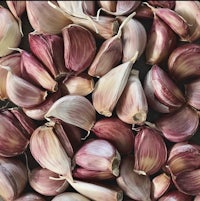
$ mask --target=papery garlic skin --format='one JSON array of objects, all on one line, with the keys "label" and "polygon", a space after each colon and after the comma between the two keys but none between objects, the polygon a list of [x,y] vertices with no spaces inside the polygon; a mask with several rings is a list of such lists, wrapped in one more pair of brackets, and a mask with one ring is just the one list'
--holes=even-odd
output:
[{"label": "papery garlic skin", "polygon": [[27,193],[20,196],[20,197],[14,200],[15,201],[45,201],[45,199],[41,196],[35,193]]},{"label": "papery garlic skin", "polygon": [[60,194],[53,198],[52,201],[89,201],[91,200],[82,195],[78,193],[74,192],[66,192],[61,194]]}]

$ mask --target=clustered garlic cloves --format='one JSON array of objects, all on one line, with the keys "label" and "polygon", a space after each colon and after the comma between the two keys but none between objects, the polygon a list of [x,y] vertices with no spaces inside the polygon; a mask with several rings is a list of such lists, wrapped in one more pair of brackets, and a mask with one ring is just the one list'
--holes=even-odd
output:
[{"label": "clustered garlic cloves", "polygon": [[[168,201],[172,200],[181,201],[200,201],[200,147],[198,130],[199,126],[200,94],[199,86],[200,82],[200,1],[5,1],[0,8],[0,13],[2,24],[0,36],[0,103],[2,107],[0,111],[0,200],[7,201],[110,201]],[[25,32],[24,21],[29,23],[32,29],[29,33]],[[25,48],[21,41],[29,46]]]}]

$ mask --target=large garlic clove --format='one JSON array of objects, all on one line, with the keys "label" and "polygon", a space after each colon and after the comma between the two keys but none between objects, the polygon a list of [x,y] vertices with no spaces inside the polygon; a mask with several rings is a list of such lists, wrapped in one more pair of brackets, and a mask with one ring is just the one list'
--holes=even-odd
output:
[{"label": "large garlic clove", "polygon": [[0,198],[4,199],[2,200],[10,201],[16,199],[22,192],[25,189],[28,177],[27,174],[27,170],[24,164],[19,160],[15,159],[11,159],[3,158],[1,156],[0,161]]},{"label": "large garlic clove", "polygon": [[96,114],[95,110],[93,106],[90,102],[89,100],[82,96],[76,95],[67,95],[62,97],[56,101],[54,103],[46,114],[45,117],[47,118],[51,117],[55,117],[67,123],[74,125],[87,131],[90,131],[94,124],[96,120]]},{"label": "large garlic clove", "polygon": [[162,132],[165,138],[172,142],[180,142],[185,141],[191,138],[195,133],[198,127],[199,123],[199,118],[197,112],[193,109],[189,107],[186,106],[179,109],[179,110],[174,113],[168,114],[166,114],[162,116],[156,121],[156,125],[158,129]]},{"label": "large garlic clove", "polygon": [[196,44],[186,44],[177,48],[171,53],[169,58],[168,61],[168,68],[170,73],[175,80],[180,81],[186,81],[190,79],[196,78],[200,75],[200,71],[198,67],[199,67],[200,63],[198,57],[199,59],[200,53],[200,45]]},{"label": "large garlic clove", "polygon": [[199,17],[200,13],[200,2],[198,1],[176,1],[175,10],[175,11],[185,19],[189,25],[190,32],[190,36],[189,40],[192,41],[194,41],[200,38],[200,21]]},{"label": "large garlic clove", "polygon": [[160,19],[155,15],[154,14],[154,18],[149,35],[149,38],[147,43],[145,52],[146,56],[146,63],[151,64],[158,64],[165,60],[169,55],[174,48],[176,44],[177,39],[175,33]]},{"label": "large garlic clove", "polygon": [[43,34],[32,32],[33,33],[29,33],[28,38],[29,36],[29,43],[31,51],[36,55],[39,60],[47,67],[51,74],[54,78],[58,79],[66,74],[66,70],[64,62],[64,45],[63,40],[60,36],[51,34]]},{"label": "large garlic clove", "polygon": [[[0,17],[2,20],[1,24],[0,43],[0,57],[2,57],[8,55],[12,52],[14,50],[9,48],[17,48],[20,43],[21,39],[21,35],[19,26],[16,20],[9,10],[1,6],[0,7]],[[14,33],[16,34],[13,34]]]},{"label": "large garlic clove", "polygon": [[134,139],[134,135],[132,129],[131,131],[131,126],[123,122],[119,119],[115,117],[110,117],[112,118],[104,118],[97,121],[94,125],[92,129],[92,132],[94,132],[96,136],[102,139],[108,140],[110,142],[116,147],[120,154],[122,154],[122,155],[131,153],[133,151]]},{"label": "large garlic clove", "polygon": [[135,70],[132,70],[125,88],[117,104],[116,111],[117,115],[120,119],[126,123],[131,124],[136,124],[140,125],[144,123],[146,121],[148,109],[148,106],[145,94],[141,83],[139,79],[139,71]]},{"label": "large garlic clove", "polygon": [[132,170],[134,158],[130,155],[123,158],[120,168],[120,175],[116,180],[119,186],[124,192],[127,196],[135,200],[147,201],[151,201],[150,195],[151,191],[151,182],[148,176],[146,175],[142,175],[138,174]]},{"label": "large garlic clove", "polygon": [[61,194],[60,194],[53,198],[52,201],[89,201],[91,200],[82,195],[78,193],[74,192],[66,192]]},{"label": "large garlic clove", "polygon": [[[73,22],[65,16],[62,12],[57,9],[56,9],[50,5],[49,5],[48,1],[29,1],[27,2],[26,3],[26,9],[29,21],[34,30],[35,30],[40,33],[56,34],[61,33],[62,29],[69,24],[70,24]],[[42,10],[43,12],[40,11]]]},{"label": "large garlic clove", "polygon": [[173,1],[158,1],[152,0],[154,1],[148,0],[147,2],[151,5],[155,7],[160,7],[165,8],[174,9],[175,5],[175,1],[171,0]]},{"label": "large garlic clove", "polygon": [[[78,73],[82,72],[87,69],[93,60],[96,53],[96,44],[95,39],[91,32],[85,28],[81,26],[76,24],[71,24],[73,25],[69,25],[62,30],[62,34],[64,41],[64,55],[65,65],[68,70],[73,72],[76,74],[80,74]],[[84,44],[83,46],[83,42],[84,40]],[[73,50],[73,51],[70,50],[74,49]]]},{"label": "large garlic clove", "polygon": [[35,193],[28,193],[21,195],[21,196],[14,200],[15,201],[45,201],[45,199],[41,196]]},{"label": "large garlic clove", "polygon": [[57,174],[47,169],[45,169],[40,167],[32,170],[31,171],[29,175],[29,183],[30,185],[34,190],[42,195],[49,196],[54,196],[64,192],[68,187],[69,185],[67,181],[65,180],[59,180],[53,179],[60,177]]},{"label": "large garlic clove", "polygon": [[107,73],[99,79],[95,86],[95,88],[93,92],[92,97],[93,104],[97,112],[102,115],[109,117],[112,116],[112,113],[124,89],[128,80],[128,79],[133,63],[132,61],[128,61],[128,62],[121,64],[118,66],[112,69]]},{"label": "large garlic clove", "polygon": [[172,79],[169,77],[167,73],[158,66],[154,65],[148,72],[145,78],[144,85],[144,90],[150,107],[159,112],[164,113],[169,113],[174,111],[178,109],[184,104],[185,100],[183,94],[180,89],[176,86]]},{"label": "large garlic clove", "polygon": [[74,182],[70,182],[70,184],[76,191],[92,200],[97,201],[101,200],[108,201],[122,201],[123,199],[123,193],[121,189],[120,189],[116,186],[106,185],[95,183],[82,181],[78,180],[74,180]]},{"label": "large garlic clove", "polygon": [[121,158],[119,153],[115,147],[110,143],[106,140],[100,139],[92,139],[94,140],[90,140],[81,146],[81,147],[76,153],[74,159],[76,164],[88,170],[101,171],[106,171],[104,172],[110,171],[113,175],[118,176],[119,174],[119,167]]},{"label": "large garlic clove", "polygon": [[[147,127],[142,127],[135,137],[134,151],[135,161],[134,167],[134,171],[138,172],[142,174],[146,174],[151,175],[159,171],[161,168],[165,163],[167,159],[167,149],[164,141],[161,135],[157,131]],[[153,144],[154,146],[151,145]]]}]

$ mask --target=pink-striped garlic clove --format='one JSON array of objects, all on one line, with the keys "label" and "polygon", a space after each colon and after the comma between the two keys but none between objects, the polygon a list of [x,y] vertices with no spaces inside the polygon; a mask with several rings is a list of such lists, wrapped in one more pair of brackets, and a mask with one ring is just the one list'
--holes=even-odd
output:
[{"label": "pink-striped garlic clove", "polygon": [[21,196],[14,200],[15,201],[45,201],[45,200],[41,195],[34,193],[25,193],[27,194],[22,194]]}]

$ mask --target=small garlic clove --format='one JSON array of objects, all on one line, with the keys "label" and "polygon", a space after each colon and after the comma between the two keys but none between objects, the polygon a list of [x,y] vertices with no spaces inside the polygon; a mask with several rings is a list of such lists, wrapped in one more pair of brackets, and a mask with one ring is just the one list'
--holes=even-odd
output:
[{"label": "small garlic clove", "polygon": [[[90,31],[82,26],[75,24],[71,24],[66,27],[62,30],[62,34],[64,41],[64,55],[65,65],[68,70],[73,72],[76,74],[80,74],[78,73],[82,72],[87,69],[95,57],[96,51],[96,42],[94,37]],[[84,44],[83,46],[83,42],[84,40]],[[70,50],[74,49],[73,50],[73,51]]]},{"label": "small garlic clove", "polygon": [[54,103],[46,114],[45,117],[47,118],[51,117],[55,117],[65,122],[73,125],[83,129],[87,131],[90,131],[94,124],[96,120],[96,114],[95,110],[93,106],[90,102],[89,100],[82,96],[76,95],[67,95],[62,97],[56,101]]},{"label": "small garlic clove", "polygon": [[173,10],[175,6],[175,1],[171,0],[172,1],[158,1],[152,0],[154,1],[148,0],[147,2],[151,5],[155,7],[168,8]]},{"label": "small garlic clove", "polygon": [[146,58],[146,63],[149,64],[153,65],[154,64],[158,64],[167,59],[172,50],[174,49],[177,41],[176,34],[160,19],[155,15],[154,14],[154,18],[149,35],[149,38],[147,43],[145,52]]},{"label": "small garlic clove", "polygon": [[55,79],[58,79],[65,75],[67,70],[66,70],[64,62],[64,45],[63,40],[60,36],[51,34],[44,34],[32,32],[28,36],[30,48],[31,50],[37,57],[47,68]]},{"label": "small garlic clove", "polygon": [[199,123],[199,118],[197,112],[193,109],[189,107],[183,107],[174,113],[162,115],[155,123],[158,129],[162,132],[164,137],[170,141],[173,142],[180,142],[185,141],[189,139],[194,135],[197,130]]},{"label": "small garlic clove", "polygon": [[[134,171],[138,172],[142,174],[146,174],[151,175],[158,172],[162,167],[165,163],[167,159],[167,150],[166,145],[161,135],[156,130],[146,127],[142,127],[139,131],[135,137],[134,151],[135,161],[134,167]],[[151,145],[153,144],[154,146]]]},{"label": "small garlic clove", "polygon": [[132,70],[127,83],[123,92],[117,104],[116,111],[118,117],[124,122],[130,124],[136,124],[140,125],[144,123],[146,121],[148,109],[148,106],[145,94],[141,83],[139,79],[139,71],[135,70]]},{"label": "small garlic clove", "polygon": [[171,180],[170,176],[166,175],[168,174],[162,173],[156,176],[152,179],[153,197],[156,200],[160,197],[168,190],[170,185],[171,185]]},{"label": "small garlic clove", "polygon": [[21,195],[21,196],[14,200],[15,201],[45,201],[45,199],[41,196],[35,193],[28,193]]},{"label": "small garlic clove", "polygon": [[76,76],[73,76],[69,77],[65,80],[63,82],[64,86],[65,86],[68,93],[72,95],[76,95],[85,96],[89,95],[94,89],[94,81],[92,77],[85,73],[82,73]]},{"label": "small garlic clove", "polygon": [[100,139],[94,139],[88,141],[84,144],[81,147],[76,153],[74,159],[76,164],[88,170],[99,171],[106,171],[104,172],[110,171],[113,175],[118,176],[119,174],[119,167],[121,158],[119,153],[115,147],[110,143],[106,140]]},{"label": "small garlic clove", "polygon": [[150,195],[151,191],[151,182],[148,176],[146,175],[142,175],[138,174],[132,170],[134,158],[130,155],[129,155],[124,158],[123,159],[120,168],[120,175],[116,180],[119,186],[124,192],[127,196],[135,200],[147,201],[151,201]]},{"label": "small garlic clove", "polygon": [[97,121],[94,125],[92,129],[92,131],[98,138],[103,139],[104,139],[110,142],[116,147],[120,154],[124,155],[127,154],[131,153],[133,151],[134,139],[134,135],[130,125],[127,124],[123,122],[119,119],[115,117],[110,117],[112,118],[104,118]]},{"label": "small garlic clove", "polygon": [[69,185],[67,181],[65,180],[54,180],[54,178],[58,178],[60,176],[55,173],[47,169],[45,169],[40,167],[32,170],[31,171],[29,175],[29,183],[30,185],[34,190],[42,195],[49,196],[55,196],[59,194],[64,192],[68,187]]},{"label": "small garlic clove", "polygon": [[169,113],[174,111],[178,109],[185,103],[185,99],[182,92],[181,91],[176,85],[166,72],[156,65],[154,65],[148,72],[146,75],[144,82],[144,90],[150,107],[151,107],[155,110],[162,113]]},{"label": "small garlic clove", "polygon": [[78,193],[74,192],[66,192],[64,193],[63,193],[59,195],[58,195],[51,200],[53,201],[90,201],[89,199],[82,195]]},{"label": "small garlic clove", "polygon": [[104,200],[105,201],[122,201],[123,199],[123,193],[121,189],[120,189],[116,186],[106,185],[95,183],[82,181],[78,180],[74,180],[74,182],[70,182],[70,184],[76,191],[90,199],[96,201]]},{"label": "small garlic clove", "polygon": [[[57,9],[56,9],[50,5],[48,1],[29,1],[27,2],[26,3],[26,9],[29,21],[34,30],[35,30],[40,33],[56,34],[61,33],[62,29],[69,24],[70,24],[73,22],[65,16],[64,13],[63,13]],[[40,11],[42,10],[43,12]]]},{"label": "small garlic clove", "polygon": [[24,12],[25,12],[26,8],[26,1],[6,1],[8,7],[12,13],[15,17],[16,18],[21,17]]}]

